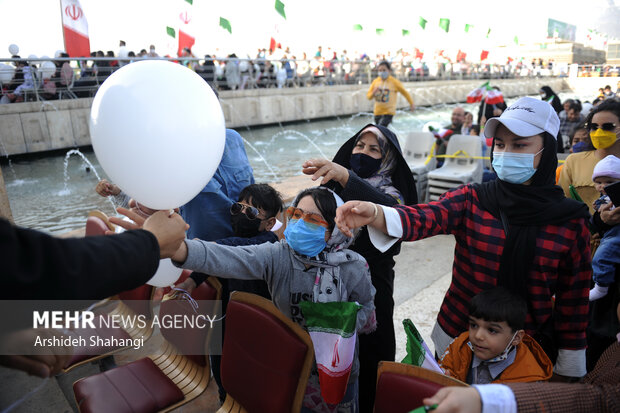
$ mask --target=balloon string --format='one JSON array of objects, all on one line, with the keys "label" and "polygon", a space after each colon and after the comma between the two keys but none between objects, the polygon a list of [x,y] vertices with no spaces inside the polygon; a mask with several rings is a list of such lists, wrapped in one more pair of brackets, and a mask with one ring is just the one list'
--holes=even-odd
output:
[{"label": "balloon string", "polygon": [[181,292],[181,299],[184,300],[188,301],[192,307],[195,313],[199,313],[197,312],[199,306],[195,299],[193,299],[193,298],[189,292],[183,289],[174,286],[173,290]]},{"label": "balloon string", "polygon": [[144,218],[148,218],[152,215],[144,211],[140,208],[140,204],[136,201],[136,209],[139,215],[140,215]]}]

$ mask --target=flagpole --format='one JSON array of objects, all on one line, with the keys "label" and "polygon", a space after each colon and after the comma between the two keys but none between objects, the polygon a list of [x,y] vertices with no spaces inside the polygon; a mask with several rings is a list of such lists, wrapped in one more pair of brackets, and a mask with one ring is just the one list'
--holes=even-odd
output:
[{"label": "flagpole", "polygon": [[61,11],[61,25],[63,37],[63,47],[66,53],[67,48],[66,45],[65,32],[64,28],[63,17],[62,0],[59,0],[60,7]]}]

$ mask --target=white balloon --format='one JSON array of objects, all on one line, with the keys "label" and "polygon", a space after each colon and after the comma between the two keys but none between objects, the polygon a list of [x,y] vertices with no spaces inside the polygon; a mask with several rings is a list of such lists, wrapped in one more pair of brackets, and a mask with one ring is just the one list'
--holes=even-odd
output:
[{"label": "white balloon", "polygon": [[[183,270],[173,265],[171,259],[161,259],[157,270],[153,276],[145,283],[157,287],[167,287],[173,285],[180,277]],[[120,226],[116,226],[115,233],[119,234],[125,232],[124,228]],[[132,220],[125,216],[121,216],[123,221],[132,222]]]},{"label": "white balloon", "polygon": [[11,65],[4,64],[0,64],[0,83],[6,83],[10,82],[13,78],[15,70],[15,67]]},{"label": "white balloon", "polygon": [[42,76],[43,79],[50,79],[56,71],[56,66],[53,62],[49,61],[45,61],[40,65],[39,72]]},{"label": "white balloon", "polygon": [[183,270],[173,265],[171,259],[161,259],[158,268],[156,272],[151,279],[150,279],[145,283],[157,287],[167,287],[173,285],[180,277]]},{"label": "white balloon", "polygon": [[28,60],[31,60],[39,58],[35,55],[35,54],[31,54],[28,56]]},{"label": "white balloon", "polygon": [[18,55],[19,51],[19,47],[15,44],[11,44],[8,49],[10,54],[13,55]]},{"label": "white balloon", "polygon": [[100,87],[92,103],[89,127],[93,147],[98,160],[110,179],[126,193],[140,203],[152,209],[171,209],[187,203],[201,191],[212,177],[220,162],[225,143],[224,117],[218,100],[208,84],[196,73],[184,66],[167,61],[153,60],[144,60],[124,66],[112,74]]}]

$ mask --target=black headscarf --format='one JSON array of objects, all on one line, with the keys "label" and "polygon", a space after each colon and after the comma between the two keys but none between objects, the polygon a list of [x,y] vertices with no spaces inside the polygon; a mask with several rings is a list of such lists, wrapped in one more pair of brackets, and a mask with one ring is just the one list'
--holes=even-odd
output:
[{"label": "black headscarf", "polygon": [[548,86],[542,86],[541,91],[545,94],[542,96],[542,100],[544,100],[551,104],[554,109],[557,113],[562,112],[563,108],[561,101],[555,92]]},{"label": "black headscarf", "polygon": [[351,169],[350,162],[351,155],[360,134],[369,126],[374,126],[380,130],[394,150],[392,152],[396,160],[396,164],[391,176],[392,184],[402,195],[406,205],[415,205],[418,201],[416,188],[412,173],[407,163],[402,154],[402,151],[396,135],[386,127],[380,125],[368,124],[361,129],[351,138],[343,144],[334,157],[332,161],[348,169]]},{"label": "black headscarf", "polygon": [[[555,184],[555,175],[557,166],[556,141],[549,133],[543,133],[544,148],[541,160],[530,185],[508,183],[498,179],[473,186],[484,209],[503,222],[508,231],[499,269],[498,284],[505,287],[527,299],[527,287],[526,280],[532,266],[536,252],[536,241],[540,227],[549,224],[561,224],[575,218],[589,218],[588,207],[583,203],[566,198],[562,189]],[[493,158],[493,152],[491,152],[491,163]]]}]

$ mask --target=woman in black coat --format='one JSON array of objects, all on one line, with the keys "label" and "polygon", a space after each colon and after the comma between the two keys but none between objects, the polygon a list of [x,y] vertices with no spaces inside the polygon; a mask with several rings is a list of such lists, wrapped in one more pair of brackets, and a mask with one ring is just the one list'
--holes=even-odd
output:
[{"label": "woman in black coat", "polygon": [[[312,175],[314,180],[323,177],[321,184],[330,187],[345,201],[354,200],[371,201],[382,205],[391,206],[398,204],[412,205],[417,203],[417,193],[412,173],[404,158],[396,135],[386,127],[370,124],[364,127],[341,147],[331,162],[325,159],[314,159],[306,161],[302,167],[305,174]],[[394,257],[401,251],[399,242],[383,253],[378,250],[371,244],[366,228],[363,227],[351,249],[364,256],[370,266],[372,282],[376,290],[375,301],[377,321],[377,330],[370,334],[359,336],[360,350],[359,405],[362,412],[373,412],[378,362],[382,360],[394,361],[395,357],[395,335],[393,321]]]},{"label": "woman in black coat", "polygon": [[563,109],[561,101],[555,92],[548,86],[543,86],[540,90],[541,99],[551,104],[555,111],[558,115]]}]

